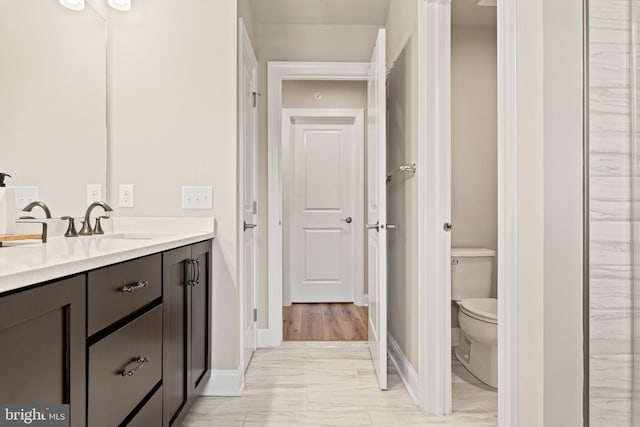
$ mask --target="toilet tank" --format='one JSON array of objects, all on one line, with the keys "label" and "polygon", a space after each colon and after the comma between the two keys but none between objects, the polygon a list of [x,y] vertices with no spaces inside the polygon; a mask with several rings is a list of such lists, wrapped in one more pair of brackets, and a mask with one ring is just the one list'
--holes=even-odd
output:
[{"label": "toilet tank", "polygon": [[452,248],[451,257],[451,272],[452,300],[459,301],[468,298],[487,298],[491,297],[493,260],[495,256],[495,251],[484,248]]}]

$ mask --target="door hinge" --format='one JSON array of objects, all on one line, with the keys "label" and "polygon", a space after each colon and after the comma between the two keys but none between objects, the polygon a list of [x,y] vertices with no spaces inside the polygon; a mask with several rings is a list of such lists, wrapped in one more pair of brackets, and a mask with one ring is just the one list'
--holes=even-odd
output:
[{"label": "door hinge", "polygon": [[257,308],[254,308],[253,311],[253,321],[256,322],[257,322],[258,318],[257,312]]},{"label": "door hinge", "polygon": [[253,98],[253,106],[254,108],[257,107],[257,97],[262,95],[261,93],[257,92],[253,91],[255,92],[252,92]]}]

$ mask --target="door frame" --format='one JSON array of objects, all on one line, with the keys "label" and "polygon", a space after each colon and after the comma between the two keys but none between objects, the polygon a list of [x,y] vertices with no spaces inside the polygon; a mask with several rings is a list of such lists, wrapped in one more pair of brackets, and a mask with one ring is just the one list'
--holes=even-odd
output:
[{"label": "door frame", "polygon": [[[240,335],[240,363],[239,368],[243,373],[242,377],[244,382],[244,374],[245,366],[248,361],[244,360],[244,335],[245,327],[244,323],[245,315],[244,309],[246,296],[244,282],[244,267],[245,263],[243,247],[242,243],[244,239],[244,209],[243,205],[244,195],[244,147],[241,142],[243,137],[243,125],[247,119],[244,114],[243,101],[242,73],[245,66],[244,53],[246,49],[256,70],[254,78],[255,89],[257,93],[258,71],[258,63],[243,18],[239,18],[238,23],[238,86],[237,90],[238,104],[238,160],[237,164],[238,170],[238,214],[238,270],[239,315]],[[257,166],[258,109],[254,107],[254,113],[252,117],[254,131],[253,136],[254,155],[255,163],[254,178],[258,175]],[[255,236],[255,251],[254,262],[257,269],[258,262],[258,232]],[[257,308],[257,279],[253,285],[254,303],[254,309]],[[256,201],[259,197],[259,186],[255,185]],[[258,344],[257,331],[257,322],[254,322],[256,329],[256,349]]]},{"label": "door frame", "polygon": [[[426,192],[438,185],[438,156],[429,156],[430,153],[441,153],[450,142],[450,112],[451,0],[418,0],[418,26],[419,30],[418,57],[419,66],[418,81],[419,91],[418,116],[427,120],[419,120],[418,139],[418,216],[427,220],[419,222],[418,259],[427,259],[419,268],[419,405],[427,414],[442,415],[451,413],[451,351],[450,342],[451,320],[450,288],[439,286],[449,265],[448,261],[423,258],[426,254],[437,249],[442,242],[442,233],[432,233],[442,227],[442,219],[434,215],[429,218],[429,212],[440,212],[449,195],[441,194],[434,196]],[[517,427],[518,355],[517,208],[517,135],[516,0],[499,0],[497,5],[498,87],[498,275],[498,426]]]},{"label": "door frame", "polygon": [[267,65],[268,79],[267,95],[268,99],[268,240],[268,329],[258,329],[258,347],[279,347],[282,341],[283,271],[283,243],[282,220],[283,203],[282,192],[282,180],[280,172],[282,145],[282,81],[287,80],[361,81],[367,81],[368,75],[369,63],[333,62],[293,62],[269,61]]},{"label": "door frame", "polygon": [[[354,138],[358,144],[355,148],[355,166],[357,175],[356,182],[356,208],[352,215],[355,220],[356,224],[364,224],[365,219],[364,212],[364,174],[365,170],[364,159],[365,145],[364,120],[364,109],[342,108],[282,108],[282,139],[281,148],[282,152],[295,149],[291,133],[286,131],[295,125],[295,120],[317,120],[319,124],[332,124],[328,120],[335,119],[352,122],[355,128]],[[356,250],[354,283],[353,288],[353,296],[355,305],[364,305],[364,227],[354,227],[356,248],[361,247],[360,251]],[[284,279],[283,272],[283,305],[291,305],[291,282]],[[283,269],[285,265],[286,256],[284,243],[285,227],[282,227],[283,239]],[[286,159],[281,159],[278,168],[285,163]],[[283,218],[290,213],[283,211]],[[282,200],[284,206],[285,199],[284,194]],[[280,170],[275,172],[282,174]]]}]

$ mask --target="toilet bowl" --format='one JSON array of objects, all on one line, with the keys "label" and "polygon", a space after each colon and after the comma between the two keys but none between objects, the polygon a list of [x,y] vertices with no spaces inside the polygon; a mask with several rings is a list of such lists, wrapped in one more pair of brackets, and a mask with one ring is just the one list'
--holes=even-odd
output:
[{"label": "toilet bowl", "polygon": [[475,376],[490,387],[497,388],[497,346],[498,342],[497,319],[497,298],[467,298],[458,302],[460,309],[458,317],[461,331],[461,341],[454,351],[456,358]]}]

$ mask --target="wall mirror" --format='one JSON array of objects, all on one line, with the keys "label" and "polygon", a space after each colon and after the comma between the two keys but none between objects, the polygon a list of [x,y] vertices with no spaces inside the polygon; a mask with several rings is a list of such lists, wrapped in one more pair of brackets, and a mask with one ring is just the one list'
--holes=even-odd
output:
[{"label": "wall mirror", "polygon": [[[107,195],[107,119],[106,115],[107,89],[107,24],[101,16],[89,7],[81,13],[71,11],[61,6],[58,0],[0,0],[0,171],[9,173],[14,177],[8,180],[9,186],[39,186],[39,199],[49,206],[54,217],[69,215],[80,216],[87,205],[87,184],[102,184],[103,198]],[[34,210],[34,216],[44,215]]]}]

